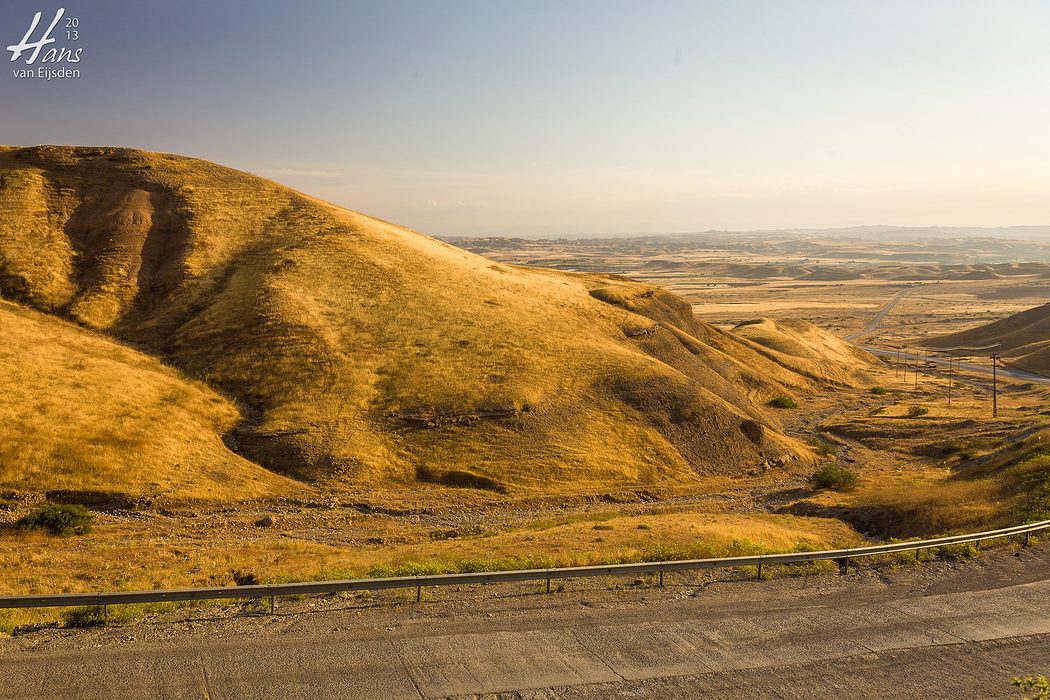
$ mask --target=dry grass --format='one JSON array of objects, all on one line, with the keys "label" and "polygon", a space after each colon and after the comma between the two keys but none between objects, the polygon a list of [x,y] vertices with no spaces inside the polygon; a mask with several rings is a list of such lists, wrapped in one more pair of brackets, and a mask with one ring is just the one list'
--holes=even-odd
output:
[{"label": "dry grass", "polygon": [[1029,371],[1050,375],[1050,303],[1039,306],[988,324],[940,337],[923,339],[924,344],[934,347],[980,346],[998,343],[996,351],[1001,353],[1011,364]]},{"label": "dry grass", "polygon": [[871,516],[875,521],[883,521],[881,532],[903,536],[930,536],[987,529],[991,527],[1006,526],[1018,504],[1016,498],[1004,498],[1002,484],[992,481],[980,481],[937,479],[915,479],[870,487],[857,500],[855,506],[872,509],[878,514]]},{"label": "dry grass", "polygon": [[219,438],[240,418],[231,402],[201,384],[188,381],[155,360],[74,325],[0,301],[0,397],[0,488],[28,491],[67,490],[117,492],[145,498],[174,493],[185,499],[246,498],[287,493],[294,484],[231,453]]},{"label": "dry grass", "polygon": [[868,370],[877,361],[875,357],[855,346],[801,319],[758,319],[738,324],[733,330],[734,334],[764,348],[781,363],[804,375],[827,381],[853,386],[871,387],[872,380]]},{"label": "dry grass", "polygon": [[246,404],[253,420],[236,435],[244,453],[273,470],[303,479],[345,484],[415,483],[421,474],[436,482],[467,482],[515,489],[586,488],[694,481],[702,474],[736,474],[788,452],[809,455],[761,405],[773,395],[809,393],[828,383],[848,384],[857,379],[855,356],[821,376],[802,370],[795,359],[694,320],[687,304],[664,292],[625,280],[504,266],[388,223],[335,207],[250,175],[192,159],[126,150],[42,147],[0,153],[5,185],[0,191],[0,290],[48,311],[68,313],[81,322],[162,353],[180,369]]},{"label": "dry grass", "polygon": [[[356,517],[343,532],[382,537],[384,544],[340,545],[222,522],[202,533],[200,522],[173,522],[161,517],[143,523],[111,519],[98,525],[92,535],[70,539],[0,532],[0,594],[148,589],[158,587],[233,585],[233,572],[249,573],[264,582],[342,578],[395,573],[507,568],[532,564],[555,566],[709,556],[857,545],[861,538],[846,525],[834,520],[785,516],[716,514],[686,512],[623,517],[608,513],[545,521],[442,539],[442,532],[374,517]],[[54,618],[57,611],[0,612],[0,628]]]}]

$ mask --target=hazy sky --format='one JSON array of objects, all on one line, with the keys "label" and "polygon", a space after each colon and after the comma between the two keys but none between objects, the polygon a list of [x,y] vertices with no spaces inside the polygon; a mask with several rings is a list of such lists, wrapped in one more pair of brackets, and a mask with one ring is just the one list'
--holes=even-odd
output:
[{"label": "hazy sky", "polygon": [[38,9],[47,25],[60,5],[79,20],[82,78],[63,82],[14,79],[9,62],[0,80],[0,143],[114,144],[195,155],[261,174],[329,200],[433,234],[548,234],[840,226],[877,223],[911,225],[1002,225],[1050,223],[1050,1],[878,0],[669,2],[553,1],[304,2],[189,0],[174,2],[5,0],[0,6],[0,46],[18,43]]}]

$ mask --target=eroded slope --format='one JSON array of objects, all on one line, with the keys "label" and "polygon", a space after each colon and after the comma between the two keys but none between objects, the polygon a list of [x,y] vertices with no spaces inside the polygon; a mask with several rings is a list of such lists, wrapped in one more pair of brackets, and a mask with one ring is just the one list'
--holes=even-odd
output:
[{"label": "eroded slope", "polygon": [[688,306],[669,293],[623,280],[501,265],[394,225],[321,202],[262,179],[199,160],[120,149],[41,147],[0,152],[0,293],[161,353],[176,367],[238,398],[248,409],[234,439],[241,453],[282,474],[345,483],[410,483],[426,481],[491,488],[579,488],[691,480],[707,474],[733,474],[808,449],[783,434],[775,418],[758,407],[781,392],[804,393],[823,385],[865,382],[855,367],[814,374],[752,342],[694,320]]}]

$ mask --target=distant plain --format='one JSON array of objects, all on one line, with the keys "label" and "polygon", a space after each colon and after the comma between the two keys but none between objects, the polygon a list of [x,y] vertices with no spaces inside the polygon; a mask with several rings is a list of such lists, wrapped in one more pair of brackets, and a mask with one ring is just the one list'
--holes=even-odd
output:
[{"label": "distant plain", "polygon": [[[1050,243],[1002,238],[871,241],[818,234],[569,240],[473,239],[445,243],[204,161],[119,149],[44,148],[0,151],[5,177],[0,188],[0,326],[14,342],[0,349],[10,402],[0,407],[0,594],[213,585],[684,558],[846,546],[871,538],[918,537],[1050,517],[1050,386],[1002,377],[996,418],[987,374],[881,360],[851,344],[918,349],[932,336],[979,326],[1046,303]],[[16,521],[48,501],[88,505],[97,525],[89,535],[61,538],[20,530]],[[54,612],[0,614],[0,631],[52,620]],[[821,483],[819,473],[852,474],[849,482]]]}]

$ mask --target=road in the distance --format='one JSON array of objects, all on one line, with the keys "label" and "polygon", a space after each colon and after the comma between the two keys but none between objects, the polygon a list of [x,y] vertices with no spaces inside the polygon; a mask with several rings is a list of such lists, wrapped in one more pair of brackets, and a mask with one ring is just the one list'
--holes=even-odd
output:
[{"label": "road in the distance", "polygon": [[935,563],[901,570],[697,585],[675,578],[669,587],[613,591],[595,588],[609,582],[570,582],[565,593],[494,596],[495,586],[443,592],[443,602],[335,609],[318,612],[305,601],[293,604],[315,612],[190,623],[157,623],[58,636],[50,631],[0,641],[1,698],[193,698],[224,699],[509,697],[522,698],[881,698],[951,697],[955,700],[1017,698],[1009,680],[1016,675],[1047,672],[1050,662],[1050,545],[1023,550],[992,550],[973,562]]},{"label": "road in the distance", "polygon": [[899,292],[876,313],[863,329],[844,336],[844,339],[852,341],[858,338],[872,334],[877,330],[888,313],[909,293],[916,287],[922,285],[920,284],[907,286]]},{"label": "road in the distance", "polygon": [[[1031,383],[1050,384],[1050,377],[1040,375],[1014,368],[1000,365],[996,372],[1000,378],[1008,377],[1019,381]],[[969,362],[962,362],[952,359],[951,364],[956,371],[963,370],[981,374],[991,377],[993,371],[991,365],[980,365]],[[901,351],[899,357],[903,360],[909,360],[919,362],[929,362],[944,366],[949,364],[948,358],[939,357]],[[894,349],[879,348],[872,346],[863,346],[863,349],[876,355],[889,358],[898,356],[898,351]],[[963,381],[966,377],[956,377]]]},{"label": "road in the distance", "polygon": [[[872,334],[878,329],[889,312],[909,293],[922,284],[907,286],[899,292],[877,312],[863,329],[843,336],[845,340],[852,341]],[[942,365],[949,365],[949,359],[902,351],[873,346],[862,346],[864,350],[876,355],[914,361],[926,361]],[[1050,377],[1040,375],[1007,366],[1000,366],[997,371],[999,375],[1030,383],[1050,384]],[[952,359],[952,364],[954,368],[992,376],[992,367],[959,361]]]}]

